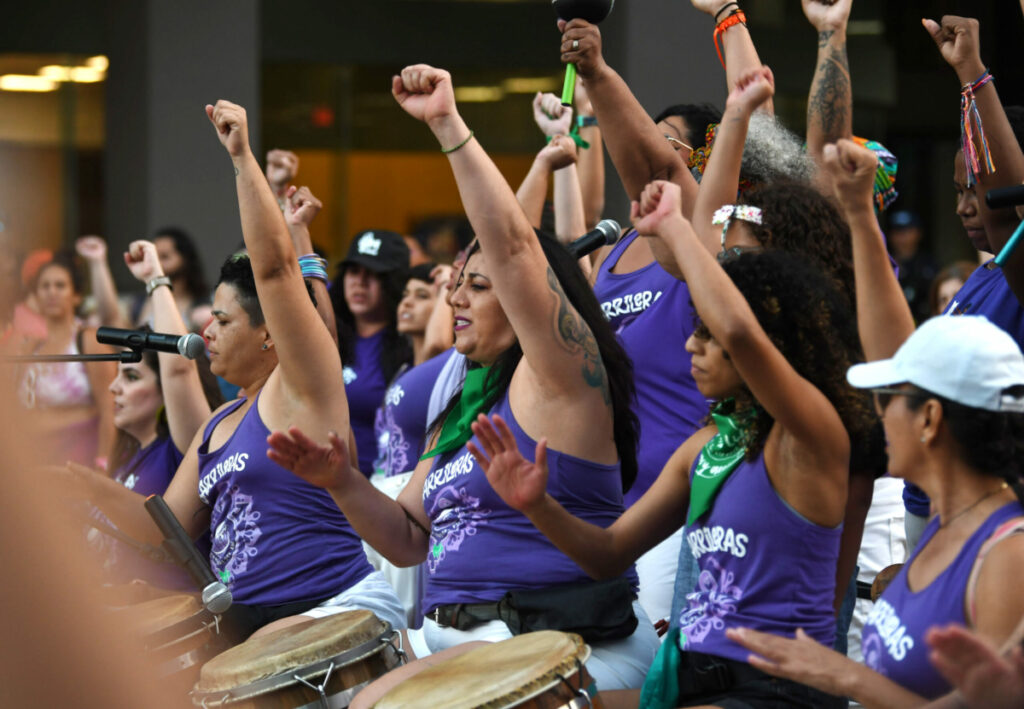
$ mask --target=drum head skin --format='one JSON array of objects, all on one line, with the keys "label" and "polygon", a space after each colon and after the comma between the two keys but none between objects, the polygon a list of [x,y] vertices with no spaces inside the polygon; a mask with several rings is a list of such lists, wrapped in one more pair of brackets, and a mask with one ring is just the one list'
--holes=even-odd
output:
[{"label": "drum head skin", "polygon": [[387,626],[370,611],[353,610],[282,629],[264,636],[249,640],[219,655],[203,666],[196,688],[197,692],[210,692],[230,690],[286,671],[322,660],[376,639],[385,631]]},{"label": "drum head skin", "polygon": [[203,610],[201,603],[195,596],[182,594],[159,598],[131,606],[115,611],[116,622],[131,628],[135,633],[143,637],[151,635],[194,616]]},{"label": "drum head skin", "polygon": [[561,682],[556,675],[568,678],[576,673],[578,665],[585,663],[590,653],[589,648],[578,635],[553,631],[539,631],[518,636],[469,651],[463,655],[430,667],[391,690],[374,705],[375,709],[403,709],[411,707],[444,707],[448,709],[494,708],[511,706],[535,696]]}]

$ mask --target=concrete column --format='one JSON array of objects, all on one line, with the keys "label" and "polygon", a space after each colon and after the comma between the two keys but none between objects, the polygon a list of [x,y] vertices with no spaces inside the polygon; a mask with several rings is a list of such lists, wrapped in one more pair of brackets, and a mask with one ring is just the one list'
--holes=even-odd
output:
[{"label": "concrete column", "polygon": [[[695,10],[690,3],[676,0],[645,0],[641,2],[623,1],[615,3],[612,13],[602,26],[606,59],[620,74],[649,114],[654,115],[671,104],[708,102],[723,109],[726,96],[724,71],[718,63],[712,42],[713,20],[708,16]],[[622,220],[628,219],[629,205],[621,184],[609,162],[606,185],[606,213]]]},{"label": "concrete column", "polygon": [[260,145],[260,49],[259,4],[256,0],[219,0],[213,3],[196,0],[115,0],[110,6],[110,67],[108,85],[106,171],[106,224],[112,251],[122,250],[133,239],[152,236],[156,228],[173,224],[188,230],[198,242],[208,277],[213,278],[225,257],[241,239],[232,167],[203,111],[204,105],[225,97],[248,108],[250,140],[258,152]]}]

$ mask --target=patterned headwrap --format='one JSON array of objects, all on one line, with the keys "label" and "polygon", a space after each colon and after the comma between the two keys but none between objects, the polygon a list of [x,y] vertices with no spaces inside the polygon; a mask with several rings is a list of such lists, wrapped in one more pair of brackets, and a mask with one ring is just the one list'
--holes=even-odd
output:
[{"label": "patterned headwrap", "polygon": [[[898,195],[895,185],[898,162],[897,158],[890,151],[877,141],[854,137],[854,142],[874,152],[878,158],[878,167],[875,179],[873,196],[876,213],[879,214],[886,209],[894,202]],[[687,166],[698,180],[703,174],[711,154],[718,124],[709,124],[706,133],[705,145],[691,151]],[[752,186],[749,180],[741,178],[738,191],[740,195]]]},{"label": "patterned headwrap", "polygon": [[753,223],[758,225],[762,224],[762,211],[759,207],[748,205],[733,205],[724,205],[715,211],[712,217],[712,225],[723,225],[721,240],[721,245],[723,252],[725,249],[726,236],[732,220],[736,219]]},{"label": "patterned headwrap", "polygon": [[879,160],[874,183],[873,197],[876,214],[880,214],[894,202],[898,195],[895,185],[898,162],[896,157],[881,144],[875,141],[854,136],[853,142],[874,152]]}]

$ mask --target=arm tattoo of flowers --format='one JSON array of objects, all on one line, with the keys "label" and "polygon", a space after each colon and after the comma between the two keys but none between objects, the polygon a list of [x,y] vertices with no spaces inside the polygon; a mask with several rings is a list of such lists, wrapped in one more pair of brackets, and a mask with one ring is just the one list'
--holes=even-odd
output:
[{"label": "arm tattoo of flowers", "polygon": [[547,269],[548,284],[555,296],[557,304],[554,328],[557,342],[570,354],[582,354],[583,364],[581,372],[585,382],[591,387],[599,388],[606,405],[610,406],[611,402],[606,373],[594,335],[582,318],[571,306],[565,293],[549,265]]},{"label": "arm tattoo of flowers", "polygon": [[832,142],[849,132],[851,90],[847,55],[845,42],[832,44],[833,30],[819,32],[819,56],[824,52],[828,52],[817,65],[808,104],[808,124],[815,122],[819,123],[825,142]]}]

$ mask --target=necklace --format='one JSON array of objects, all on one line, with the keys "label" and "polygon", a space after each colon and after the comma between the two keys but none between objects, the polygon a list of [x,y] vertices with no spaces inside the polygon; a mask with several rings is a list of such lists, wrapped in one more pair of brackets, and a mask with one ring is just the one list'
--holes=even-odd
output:
[{"label": "necklace", "polygon": [[1008,488],[1009,484],[1004,481],[1002,485],[996,489],[986,493],[965,508],[953,515],[947,520],[939,525],[940,529],[947,527],[954,521],[979,505],[987,499]]}]

